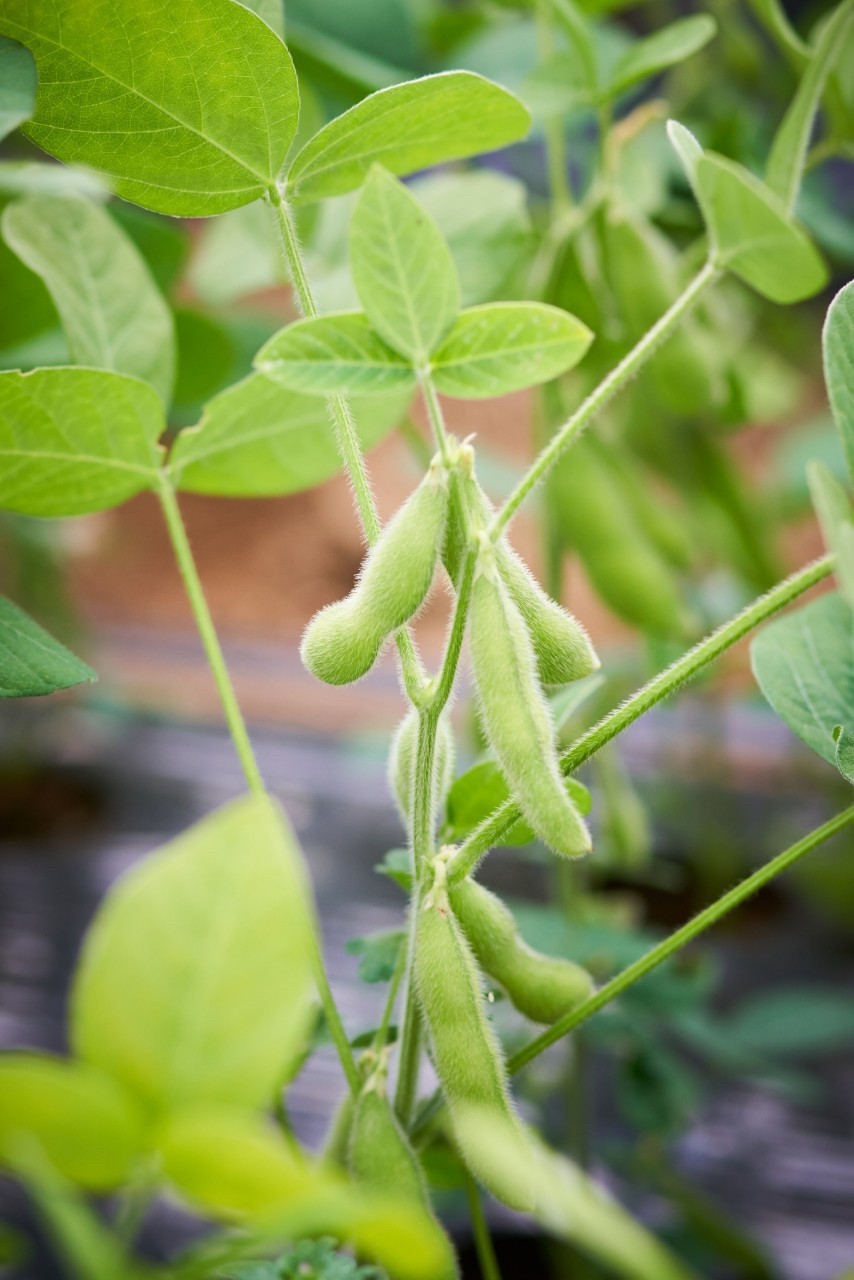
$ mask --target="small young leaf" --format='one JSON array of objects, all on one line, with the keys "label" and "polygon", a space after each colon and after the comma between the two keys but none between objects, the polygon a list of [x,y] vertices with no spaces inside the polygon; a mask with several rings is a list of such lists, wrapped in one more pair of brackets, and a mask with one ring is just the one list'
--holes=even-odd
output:
[{"label": "small young leaf", "polygon": [[[448,794],[446,805],[446,821],[441,834],[445,843],[461,842],[495,809],[510,799],[510,790],[497,764],[490,759],[476,764],[455,780]],[[536,838],[529,823],[520,818],[496,843],[500,846],[514,847],[530,844]],[[567,792],[582,815],[586,816],[591,810],[591,797],[587,788],[573,777],[564,780]]]},{"label": "small young leaf", "polygon": [[854,483],[854,280],[837,293],[828,311],[823,334],[823,351],[825,379],[834,420],[843,445],[851,478]]},{"label": "small young leaf", "polygon": [[491,398],[550,380],[576,365],[586,352],[593,337],[588,328],[573,316],[555,307],[533,302],[488,303],[464,311],[431,361],[434,382],[440,393],[461,398]]},{"label": "small young leaf", "polygon": [[0,373],[0,508],[36,516],[71,516],[113,507],[156,482],[160,458],[158,439],[164,428],[163,407],[154,389],[136,379],[115,373],[75,368]]},{"label": "small young leaf", "polygon": [[412,885],[412,868],[411,855],[408,849],[398,848],[387,851],[380,863],[376,864],[374,871],[392,880],[405,891],[410,892]]},{"label": "small young leaf", "polygon": [[[323,399],[291,392],[261,373],[254,373],[208,402],[199,425],[181,431],[170,455],[169,469],[176,486],[184,491],[235,497],[279,496],[315,487],[339,472],[342,465]],[[349,401],[363,450],[370,449],[392,429],[405,414],[411,393],[407,392]]]},{"label": "small young leaf", "polygon": [[359,979],[369,984],[387,982],[391,979],[400,951],[406,936],[403,930],[386,930],[350,940],[346,943],[345,948],[348,954],[360,957],[359,970]]},{"label": "small young leaf", "polygon": [[0,698],[47,695],[55,691],[97,680],[95,672],[57,641],[8,599],[0,597]]},{"label": "small young leaf", "polygon": [[821,27],[796,93],[774,138],[766,170],[766,184],[782,201],[788,212],[793,212],[801,181],[814,120],[829,76],[844,50],[846,33],[854,22],[854,0],[841,0]]},{"label": "small young leaf", "polygon": [[417,366],[422,366],[456,320],[460,303],[459,283],[451,253],[437,226],[406,187],[378,164],[371,169],[352,216],[349,241],[351,269],[356,290],[369,322],[390,347]]},{"label": "small young leaf", "polygon": [[526,108],[513,94],[481,76],[465,71],[451,71],[400,84],[374,93],[324,127],[297,153],[288,175],[289,198],[298,204],[346,193],[360,186],[373,164],[378,161],[393,174],[403,175],[448,161],[495,150],[525,137],[531,122]]},{"label": "small young leaf", "polygon": [[713,243],[716,262],[740,277],[765,297],[782,304],[797,302],[818,292],[827,282],[827,270],[817,250],[803,231],[789,219],[786,209],[773,192],[740,164],[710,153],[704,153],[695,166],[699,200]]},{"label": "small young leaf", "polygon": [[20,44],[0,36],[0,139],[5,137],[31,116],[35,107],[37,80],[35,63],[29,50]]},{"label": "small young leaf", "polygon": [[89,1189],[103,1191],[118,1186],[126,1179],[133,1161],[143,1152],[144,1142],[141,1120],[127,1096],[112,1078],[84,1065],[29,1053],[17,1053],[0,1056],[0,1165],[14,1162],[15,1147],[21,1138],[35,1139],[59,1174]]},{"label": "small young leaf", "polygon": [[221,1102],[244,1107],[265,1107],[300,1057],[311,1022],[311,929],[301,854],[283,813],[268,797],[245,797],[223,807],[134,868],[112,888],[88,935],[73,989],[71,1034],[78,1056],[119,1078],[150,1112],[161,1113],[190,1102]]},{"label": "small young leaf", "polygon": [[837,743],[834,736],[837,725],[854,726],[854,613],[838,593],[827,594],[764,628],[755,638],[751,646],[751,658],[754,675],[766,699],[794,733],[832,765],[837,766]]},{"label": "small young leaf", "polygon": [[699,162],[703,155],[703,150],[697,139],[685,126],[674,120],[669,120],[666,127],[669,140],[679,159],[686,177],[695,195],[699,198],[698,192],[697,169]]},{"label": "small young leaf", "polygon": [[710,16],[703,14],[684,18],[674,22],[651,35],[634,43],[619,59],[613,69],[606,92],[610,96],[616,96],[639,81],[658,74],[667,68],[681,62],[704,47],[716,35],[716,23]]},{"label": "small young leaf", "polygon": [[32,196],[11,204],[3,214],[2,227],[7,242],[25,264],[43,280],[58,310],[75,363],[132,375],[150,383],[168,406],[175,372],[174,328],[171,312],[136,247],[105,210],[87,200],[73,197]]},{"label": "small young leaf", "polygon": [[123,0],[119,25],[113,0],[89,0],[83,9],[76,0],[0,0],[0,31],[28,46],[35,56],[39,80],[36,113],[25,130],[35,143],[64,162],[87,164],[112,176],[115,192],[147,208],[183,216],[207,216],[257,199],[275,180],[296,130],[299,104],[295,72],[287,48],[262,20],[233,0],[180,0],[152,9],[149,0]]},{"label": "small young leaf", "polygon": [[365,316],[358,312],[344,312],[295,322],[273,336],[257,355],[255,365],[259,371],[288,389],[310,395],[326,395],[338,392],[369,395],[403,391],[415,387],[415,376],[409,362],[389,346],[373,329]]},{"label": "small young leaf", "polygon": [[834,727],[834,736],[836,743],[836,766],[848,781],[854,784],[854,729],[847,729],[841,725]]}]

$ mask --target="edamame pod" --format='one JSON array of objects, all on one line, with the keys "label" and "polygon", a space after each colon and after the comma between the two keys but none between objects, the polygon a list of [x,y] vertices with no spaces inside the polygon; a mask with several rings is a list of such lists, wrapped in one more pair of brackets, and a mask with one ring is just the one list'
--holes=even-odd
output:
[{"label": "edamame pod", "polygon": [[338,1104],[334,1113],[321,1149],[321,1158],[325,1161],[343,1168],[347,1166],[355,1108],[355,1104],[352,1092],[348,1089]]},{"label": "edamame pod", "polygon": [[486,734],[512,792],[535,833],[556,852],[573,858],[590,851],[591,841],[585,823],[565,789],[558,762],[554,728],[546,701],[538,682],[534,651],[528,630],[499,573],[493,549],[486,543],[481,550],[472,591],[470,617],[470,647],[482,721]]},{"label": "edamame pod", "polygon": [[345,684],[359,679],[373,666],[386,640],[416,614],[429,593],[443,539],[447,510],[447,477],[437,458],[422,482],[388,524],[366,558],[358,581],[347,597],[321,610],[310,622],[301,645],[302,662],[312,674],[330,684]]},{"label": "edamame pod", "polygon": [[450,904],[483,971],[501,985],[517,1010],[535,1022],[550,1024],[582,1003],[593,993],[594,985],[591,976],[584,968],[565,958],[548,956],[530,947],[521,937],[512,914],[498,897],[469,877],[449,889]]},{"label": "edamame pod", "polygon": [[[413,707],[400,723],[392,739],[388,766],[389,782],[401,816],[406,825],[411,817],[416,761],[418,726],[418,713]],[[455,749],[453,730],[448,716],[443,714],[438,721],[435,760],[433,809],[443,800],[453,780]]]},{"label": "edamame pod", "polygon": [[460,1155],[469,1170],[498,1200],[522,1212],[533,1208],[533,1194],[512,1161],[500,1166],[486,1156],[477,1140],[477,1128],[467,1121],[472,1110],[490,1117],[519,1147],[518,1168],[524,1168],[531,1161],[527,1138],[513,1110],[500,1046],[485,1012],[480,977],[471,949],[450,907],[444,875],[444,864],[437,858],[435,882],[426,897],[417,905],[415,960],[415,976],[420,1004],[429,1033],[433,1060],[448,1105],[453,1135]]}]

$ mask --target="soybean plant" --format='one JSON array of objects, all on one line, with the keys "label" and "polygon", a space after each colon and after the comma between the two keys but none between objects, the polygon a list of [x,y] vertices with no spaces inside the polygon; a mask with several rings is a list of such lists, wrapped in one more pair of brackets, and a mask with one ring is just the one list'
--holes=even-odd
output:
[{"label": "soybean plant", "polygon": [[[639,601],[670,626],[683,604],[625,552],[620,507],[594,499],[593,472],[619,487],[623,457],[589,429],[637,375],[668,350],[688,366],[698,305],[727,274],[781,305],[815,295],[828,278],[821,256],[792,214],[819,105],[851,2],[843,3],[798,60],[804,75],[775,141],[765,182],[671,123],[668,135],[705,225],[694,276],[654,314],[566,415],[552,414],[540,450],[502,505],[494,506],[478,481],[476,448],[449,430],[442,399],[486,399],[537,386],[559,407],[597,335],[548,291],[556,260],[575,256],[559,136],[547,131],[557,206],[528,299],[464,305],[453,252],[403,176],[508,146],[527,135],[530,114],[516,95],[477,74],[457,70],[381,88],[320,128],[298,131],[301,95],[294,67],[271,5],[221,0],[178,0],[157,9],[138,0],[105,0],[0,0],[0,57],[10,69],[1,118],[70,168],[62,195],[35,194],[40,178],[10,172],[20,194],[3,213],[5,243],[43,281],[67,343],[69,364],[0,372],[0,507],[32,517],[69,517],[108,509],[145,490],[156,495],[246,781],[246,792],[137,865],[110,890],[87,936],[71,990],[69,1059],[20,1052],[0,1058],[0,1160],[25,1182],[77,1274],[99,1280],[143,1275],[130,1250],[150,1199],[167,1191],[225,1227],[157,1271],[172,1278],[230,1276],[287,1244],[327,1235],[403,1280],[445,1280],[458,1272],[453,1248],[433,1212],[426,1176],[434,1149],[449,1150],[465,1184],[484,1277],[498,1276],[478,1187],[633,1280],[684,1280],[692,1270],[570,1160],[551,1150],[516,1110],[509,1077],[592,1016],[785,868],[854,821],[851,807],[797,842],[600,989],[583,968],[526,946],[507,907],[473,878],[484,856],[513,837],[538,838],[566,865],[596,849],[576,771],[640,717],[807,590],[836,573],[840,588],[760,632],[752,651],[758,681],[774,707],[811,746],[853,781],[852,512],[849,492],[818,467],[811,480],[829,551],[750,603],[562,749],[555,721],[556,690],[588,678],[600,665],[584,626],[541,588],[508,540],[513,518],[541,481],[589,566],[628,615]],[[408,935],[371,1045],[354,1047],[329,984],[304,856],[283,810],[266,790],[198,574],[177,495],[286,493],[315,484],[344,468],[367,546],[356,586],[309,623],[300,652],[310,675],[336,686],[360,679],[395,645],[406,706],[390,752],[389,778],[408,833]],[[275,225],[300,316],[262,344],[248,377],[210,399],[197,425],[169,436],[176,356],[173,314],[135,244],[99,203],[109,191],[154,213],[205,218],[253,205]],[[570,33],[601,123],[624,88],[688,55],[713,35],[709,19],[696,18],[630,48],[607,74],[570,0],[543,1],[546,32],[559,20]],[[94,673],[6,600],[0,607],[0,687],[4,696],[33,696],[94,679]],[[467,651],[492,775],[505,798],[477,824],[448,838],[448,793],[461,787],[450,711]],[[417,390],[431,427],[431,461],[399,513],[380,527],[363,447],[398,423]],[[355,192],[347,244],[358,309],[320,313],[297,228],[307,208]],[[320,1157],[304,1152],[287,1124],[286,1091],[315,1048],[318,1004],[348,1087]],[[854,285],[833,301],[824,334],[826,382],[854,479]],[[441,577],[453,604],[440,668],[428,672],[408,626]],[[545,1028],[506,1060],[484,993],[486,975],[525,1016]],[[647,241],[610,189],[597,188],[588,207],[606,205],[606,241],[624,253]],[[115,1222],[95,1217],[84,1196],[118,1195]],[[440,1090],[422,1098],[418,1081],[429,1055]]]}]

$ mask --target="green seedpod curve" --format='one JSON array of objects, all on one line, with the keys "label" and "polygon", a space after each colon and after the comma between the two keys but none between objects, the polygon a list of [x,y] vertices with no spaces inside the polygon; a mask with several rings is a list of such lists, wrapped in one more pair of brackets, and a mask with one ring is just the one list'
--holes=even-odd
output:
[{"label": "green seedpod curve", "polygon": [[512,914],[498,897],[468,877],[452,887],[449,892],[451,906],[484,972],[501,986],[516,1009],[531,1020],[539,1023],[550,1024],[582,1003],[594,992],[592,976],[581,966],[565,958],[548,956],[530,947],[521,937]]},{"label": "green seedpod curve", "polygon": [[[514,550],[503,540],[495,549],[497,566],[512,598],[528,626],[536,657],[540,683],[547,685],[563,684],[583,678],[598,669],[601,664],[584,627],[545,592]],[[462,507],[464,502],[484,527],[494,514],[491,503],[474,478],[457,476],[452,484],[442,560],[453,583],[459,585],[466,545],[465,523]]]},{"label": "green seedpod curve", "polygon": [[353,682],[365,675],[375,663],[386,640],[415,615],[429,594],[443,540],[448,504],[447,476],[438,460],[434,460],[425,478],[384,529],[376,544],[369,552],[356,585],[346,598],[324,608],[311,620],[302,640],[301,657],[308,670],[324,682],[337,685]]},{"label": "green seedpod curve", "polygon": [[481,551],[472,592],[470,618],[470,646],[481,717],[486,734],[513,794],[535,833],[550,847],[564,856],[574,857],[589,852],[592,843],[584,821],[565,789],[558,761],[554,727],[538,679],[534,649],[523,618],[500,577],[491,547]]},{"label": "green seedpod curve", "polygon": [[355,1109],[355,1099],[349,1089],[341,1099],[335,1111],[321,1148],[321,1159],[325,1162],[343,1169],[347,1169]]},{"label": "green seedpod curve", "polygon": [[512,1208],[524,1212],[533,1209],[533,1194],[513,1167],[497,1166],[480,1148],[475,1130],[465,1122],[467,1113],[472,1108],[494,1118],[496,1124],[519,1140],[520,1168],[530,1160],[528,1140],[512,1106],[501,1048],[485,1012],[481,980],[472,951],[451,909],[445,884],[437,882],[417,907],[416,926],[415,973],[419,1002],[429,1034],[433,1061],[448,1105],[454,1141],[465,1165],[492,1195]]},{"label": "green seedpod curve", "polygon": [[[403,822],[407,824],[411,818],[416,762],[418,727],[418,713],[413,707],[407,713],[393,735],[389,754],[388,769],[389,783]],[[448,715],[443,713],[438,721],[435,758],[433,810],[443,801],[453,781],[455,758],[455,744],[452,726]]]},{"label": "green seedpod curve", "polygon": [[615,613],[631,624],[664,638],[683,638],[688,624],[672,570],[644,533],[627,504],[614,475],[587,438],[579,440],[555,468],[550,479],[550,499],[554,505],[555,522],[566,546],[578,553],[597,592]]},{"label": "green seedpod curve", "polygon": [[647,538],[674,567],[681,570],[687,569],[694,558],[692,540],[687,524],[667,502],[660,500],[658,494],[649,487],[649,478],[642,465],[625,446],[610,440],[606,446],[591,434],[589,440],[611,471],[624,497],[627,507]]}]

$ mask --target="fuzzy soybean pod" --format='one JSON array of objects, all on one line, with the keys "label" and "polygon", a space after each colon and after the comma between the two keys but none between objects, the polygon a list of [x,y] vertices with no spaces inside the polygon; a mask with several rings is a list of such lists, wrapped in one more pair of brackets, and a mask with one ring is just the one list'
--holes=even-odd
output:
[{"label": "fuzzy soybean pod", "polygon": [[[389,756],[388,769],[389,782],[402,819],[406,825],[411,817],[415,775],[418,731],[418,712],[411,707],[393,735]],[[438,721],[435,760],[433,808],[437,806],[446,795],[453,780],[455,756],[455,745],[452,726],[449,717],[443,714]]]},{"label": "fuzzy soybean pod", "polygon": [[498,571],[492,548],[485,544],[481,551],[472,592],[470,616],[470,648],[483,728],[512,792],[534,832],[555,852],[572,858],[590,851],[591,842],[585,823],[565,789],[558,761],[554,726],[538,680],[534,650],[526,624]]},{"label": "fuzzy soybean pod", "polygon": [[530,947],[521,937],[512,914],[498,897],[469,877],[450,888],[449,894],[451,906],[484,972],[500,984],[517,1010],[535,1022],[550,1024],[582,1003],[593,993],[594,985],[590,975],[584,968],[565,958],[548,956]]},{"label": "fuzzy soybean pod", "polygon": [[[528,1140],[512,1106],[501,1049],[486,1013],[480,975],[470,947],[450,907],[444,876],[439,876],[426,897],[417,906],[415,945],[415,973],[419,1002],[429,1034],[432,1056],[449,1111],[453,1136],[459,1154],[471,1173],[500,1201],[522,1212],[533,1209],[533,1193],[519,1170],[525,1168],[530,1158]],[[499,1165],[484,1152],[469,1118],[473,1111],[485,1116],[517,1146],[520,1160]]]},{"label": "fuzzy soybean pod", "polygon": [[302,662],[313,675],[328,683],[338,685],[358,680],[372,668],[386,640],[415,615],[429,593],[442,543],[447,511],[447,478],[439,460],[434,460],[425,478],[385,528],[365,560],[358,582],[347,597],[322,609],[311,621],[301,643]]}]

